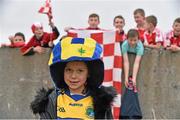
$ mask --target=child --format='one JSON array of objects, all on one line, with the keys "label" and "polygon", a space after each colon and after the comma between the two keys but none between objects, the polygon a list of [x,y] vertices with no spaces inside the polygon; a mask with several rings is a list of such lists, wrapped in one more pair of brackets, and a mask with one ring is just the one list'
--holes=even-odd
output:
[{"label": "child", "polygon": [[137,26],[136,26],[139,34],[139,38],[143,43],[144,41],[144,36],[145,28],[144,30],[145,16],[145,11],[143,9],[139,8],[135,10],[134,11],[134,19],[137,24]]},{"label": "child", "polygon": [[144,48],[142,43],[140,39],[139,41],[139,35],[137,30],[135,29],[130,29],[127,34],[127,40],[124,41],[122,45],[122,52],[124,64],[124,68],[125,80],[125,86],[128,87],[129,82],[128,84],[129,70],[129,66],[128,53],[132,53],[136,54],[135,63],[134,61],[132,76],[132,81],[134,86],[136,86],[136,82],[137,74],[138,72],[141,59],[142,56],[144,52]]},{"label": "child", "polygon": [[[101,30],[98,26],[100,23],[100,19],[98,14],[94,13],[93,13],[89,15],[88,20],[88,24],[89,26],[88,27],[84,29],[85,28],[82,29],[78,29],[81,30]],[[65,30],[63,31],[67,32],[71,29],[76,29],[72,27],[67,27],[63,29]]]},{"label": "child", "polygon": [[89,27],[85,29],[90,30],[99,30],[101,29],[97,26],[100,24],[100,19],[98,14],[94,13],[93,13],[89,15],[88,21]]},{"label": "child", "polygon": [[173,52],[178,51],[180,51],[180,17],[175,19],[172,28],[173,26],[173,30],[172,30],[166,34],[166,39],[165,43],[170,43],[165,45],[165,47],[167,47],[167,49],[173,51]]},{"label": "child", "polygon": [[111,107],[111,103],[116,95],[115,89],[111,87],[103,87],[102,84],[104,76],[104,64],[100,58],[102,50],[101,46],[94,40],[90,38],[78,38],[66,37],[58,44],[54,48],[50,57],[49,63],[50,67],[50,71],[52,79],[55,85],[55,90],[51,90],[47,91],[43,89],[39,93],[35,98],[35,100],[30,104],[34,114],[39,114],[41,119],[112,119]]},{"label": "child", "polygon": [[25,44],[25,37],[23,33],[19,32],[18,32],[13,36],[9,36],[10,44],[3,44],[0,46],[5,47],[10,47],[14,48],[23,47]]},{"label": "child", "polygon": [[125,19],[120,15],[116,16],[115,15],[113,22],[113,24],[118,34],[118,39],[121,43],[122,42],[126,39],[126,37],[125,33],[123,29],[125,25]]},{"label": "child", "polygon": [[59,34],[58,29],[55,27],[53,22],[50,22],[50,25],[52,29],[53,33],[48,33],[43,31],[43,27],[41,23],[37,22],[39,23],[34,23],[31,27],[32,31],[34,34],[33,36],[30,40],[25,46],[21,48],[22,55],[30,55],[35,53],[39,53],[40,54],[44,52],[44,47],[52,47],[53,45],[52,46],[52,41],[58,38]]},{"label": "child", "polygon": [[144,45],[145,47],[154,48],[160,48],[163,43],[163,35],[161,31],[157,28],[156,29],[157,22],[157,18],[153,15],[146,17],[145,22],[145,27],[144,40],[145,38]]}]

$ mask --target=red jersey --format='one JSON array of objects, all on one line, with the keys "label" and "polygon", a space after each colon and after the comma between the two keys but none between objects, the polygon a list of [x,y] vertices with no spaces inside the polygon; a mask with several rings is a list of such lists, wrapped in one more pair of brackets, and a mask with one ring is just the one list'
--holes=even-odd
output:
[{"label": "red jersey", "polygon": [[175,45],[180,47],[180,34],[179,36],[175,36],[174,33],[174,31],[172,30],[170,31],[166,34],[166,41],[169,41],[170,44],[168,45]]},{"label": "red jersey", "polygon": [[127,37],[126,36],[125,32],[123,31],[119,33],[118,32],[117,30],[116,35],[116,40],[120,42],[124,42],[122,41],[126,40]]},{"label": "red jersey", "polygon": [[143,29],[137,28],[139,34],[139,38],[142,42],[143,44],[144,40],[144,36],[145,30]]},{"label": "red jersey", "polygon": [[157,45],[155,44],[159,43],[163,44],[163,35],[161,31],[158,29],[156,27],[152,33],[150,33],[147,31],[144,32],[144,42],[148,43],[146,44],[150,44]]}]

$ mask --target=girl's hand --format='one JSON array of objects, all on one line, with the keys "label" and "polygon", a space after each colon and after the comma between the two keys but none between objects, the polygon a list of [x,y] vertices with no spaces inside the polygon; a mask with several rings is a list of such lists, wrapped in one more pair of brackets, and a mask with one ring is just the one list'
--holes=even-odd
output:
[{"label": "girl's hand", "polygon": [[136,79],[133,79],[132,77],[133,86],[136,86]]},{"label": "girl's hand", "polygon": [[126,79],[125,82],[125,87],[128,88],[129,82],[128,84],[128,79]]}]

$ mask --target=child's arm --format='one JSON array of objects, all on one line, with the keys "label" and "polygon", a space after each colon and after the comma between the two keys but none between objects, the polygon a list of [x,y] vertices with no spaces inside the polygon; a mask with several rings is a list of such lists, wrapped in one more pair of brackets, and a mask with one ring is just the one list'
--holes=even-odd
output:
[{"label": "child's arm", "polygon": [[132,77],[133,85],[136,85],[136,81],[138,70],[139,72],[139,67],[141,59],[141,58],[142,57],[137,55],[135,59],[135,61],[133,67],[133,73]]},{"label": "child's arm", "polygon": [[50,33],[50,41],[52,41],[58,38],[60,33],[59,32],[57,28],[52,21],[48,24],[51,26],[53,33]]},{"label": "child's arm", "polygon": [[123,60],[124,66],[125,80],[125,86],[128,87],[128,81],[129,69],[129,65],[128,54],[127,53],[123,55]]},{"label": "child's arm", "polygon": [[72,27],[66,27],[65,26],[64,31],[67,32],[72,29],[76,29]]},{"label": "child's arm", "polygon": [[167,47],[167,50],[170,50],[174,52],[180,51],[180,47],[179,47],[175,45],[171,45],[170,47]]},{"label": "child's arm", "polygon": [[145,47],[151,48],[155,48],[159,49],[161,47],[161,43],[157,43],[156,45],[151,44],[147,45],[149,44],[144,44]]}]

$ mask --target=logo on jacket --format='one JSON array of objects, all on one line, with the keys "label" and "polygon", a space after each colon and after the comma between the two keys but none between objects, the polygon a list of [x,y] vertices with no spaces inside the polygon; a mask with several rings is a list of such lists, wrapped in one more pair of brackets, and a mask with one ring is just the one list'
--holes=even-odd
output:
[{"label": "logo on jacket", "polygon": [[62,112],[66,112],[64,108],[65,107],[57,107],[57,111]]},{"label": "logo on jacket", "polygon": [[94,111],[92,107],[93,106],[88,106],[86,109],[86,114],[88,118],[93,119],[94,117]]}]

